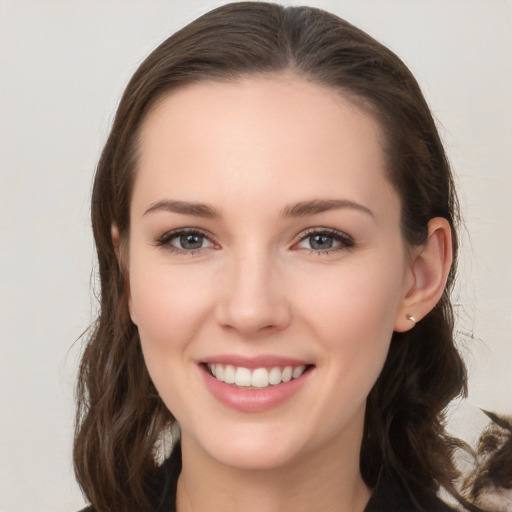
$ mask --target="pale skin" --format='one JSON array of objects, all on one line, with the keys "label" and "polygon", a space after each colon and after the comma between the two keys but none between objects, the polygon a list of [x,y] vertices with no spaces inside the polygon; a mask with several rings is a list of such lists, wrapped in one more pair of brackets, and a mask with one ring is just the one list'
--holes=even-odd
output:
[{"label": "pale skin", "polygon": [[[181,424],[183,467],[178,483],[178,512],[258,512],[363,511],[370,494],[358,470],[366,398],[384,364],[393,331],[404,331],[415,327],[408,314],[419,320],[440,300],[452,259],[450,227],[445,219],[431,219],[427,244],[412,248],[404,241],[400,228],[400,199],[386,177],[382,135],[377,121],[335,91],[287,74],[268,77],[247,77],[230,83],[204,82],[176,90],[163,99],[144,121],[131,207],[131,223],[126,260],[130,315],[138,327],[147,368],[165,404]],[[223,404],[205,387],[205,361],[228,354],[249,358],[263,355],[298,359],[308,364],[301,388],[283,402],[261,412],[240,411]],[[120,247],[118,230],[113,226],[113,242]]]}]

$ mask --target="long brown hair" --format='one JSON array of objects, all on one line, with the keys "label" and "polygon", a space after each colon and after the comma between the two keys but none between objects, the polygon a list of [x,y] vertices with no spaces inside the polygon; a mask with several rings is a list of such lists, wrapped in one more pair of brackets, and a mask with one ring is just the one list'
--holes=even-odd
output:
[{"label": "long brown hair", "polygon": [[[125,90],[96,172],[92,198],[92,222],[98,257],[101,291],[100,314],[91,329],[81,363],[77,390],[78,406],[74,452],[75,471],[81,487],[97,511],[144,510],[148,500],[147,480],[154,467],[154,446],[160,432],[174,420],[159,397],[144,365],[137,329],[129,318],[122,265],[118,262],[110,231],[116,224],[122,243],[126,243],[130,229],[129,207],[141,124],[155,103],[173,89],[202,80],[233,80],[240,76],[286,72],[333,88],[370,112],[380,124],[386,137],[387,173],[401,200],[403,236],[411,244],[422,244],[426,241],[428,220],[444,216],[452,226],[454,255],[457,251],[456,226],[458,211],[451,171],[432,116],[414,76],[394,53],[351,24],[323,10],[305,7],[289,7],[257,2],[227,4],[202,16],[163,42],[138,68]],[[453,398],[465,392],[466,376],[464,365],[454,345],[452,308],[449,297],[456,269],[453,264],[445,291],[438,305],[408,333],[394,333],[386,364],[368,399],[360,467],[367,486],[374,487],[383,465],[397,476],[416,502],[421,503],[423,494],[435,493],[440,484],[449,489],[456,474],[451,457],[452,442],[443,427],[443,410]]]}]

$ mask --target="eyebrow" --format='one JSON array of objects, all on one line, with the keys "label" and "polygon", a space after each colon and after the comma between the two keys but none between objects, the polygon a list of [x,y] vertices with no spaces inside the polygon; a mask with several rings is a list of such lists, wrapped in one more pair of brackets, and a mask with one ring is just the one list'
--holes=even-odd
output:
[{"label": "eyebrow", "polygon": [[355,209],[370,215],[373,219],[375,217],[374,213],[367,207],[356,202],[348,200],[339,200],[331,199],[329,200],[317,200],[305,201],[294,204],[287,207],[283,210],[282,215],[284,217],[302,217],[321,213],[329,210],[347,208]]},{"label": "eyebrow", "polygon": [[[350,208],[358,210],[367,214],[374,218],[375,216],[371,210],[365,206],[353,201],[332,199],[326,200],[315,199],[313,200],[299,202],[288,206],[283,209],[280,216],[284,218],[297,217],[302,217],[322,213],[329,210],[346,208]],[[221,214],[217,209],[210,205],[203,203],[169,200],[162,200],[153,204],[145,211],[143,215],[158,211],[166,211],[186,215],[218,220],[222,218]]]},{"label": "eyebrow", "polygon": [[162,200],[153,204],[145,211],[143,215],[160,210],[186,215],[215,219],[221,219],[221,213],[213,207],[207,204],[170,200]]}]

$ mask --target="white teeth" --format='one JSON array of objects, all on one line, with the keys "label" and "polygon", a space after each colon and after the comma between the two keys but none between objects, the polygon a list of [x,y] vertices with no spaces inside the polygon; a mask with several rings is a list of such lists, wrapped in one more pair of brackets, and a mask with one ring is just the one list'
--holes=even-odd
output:
[{"label": "white teeth", "polygon": [[282,374],[282,380],[283,382],[287,382],[291,380],[293,375],[293,370],[291,366],[286,366],[283,371]]},{"label": "white teeth", "polygon": [[282,373],[280,369],[281,368],[275,367],[270,370],[268,379],[270,384],[275,385],[280,383],[281,381]]},{"label": "white teeth", "polygon": [[235,383],[235,367],[231,365],[227,365],[224,372],[224,382],[231,384]]},{"label": "white teeth", "polygon": [[251,371],[248,369],[243,367],[239,367],[236,369],[235,376],[235,384],[238,386],[251,386]]},{"label": "white teeth", "polygon": [[305,370],[306,367],[304,366],[300,366],[293,369],[292,376],[294,379],[300,377]]},{"label": "white teeth", "polygon": [[251,385],[255,387],[267,387],[269,384],[269,376],[268,371],[264,368],[261,368],[254,370],[252,374]]},{"label": "white teeth", "polygon": [[288,382],[301,376],[307,368],[303,365],[297,367],[287,366],[283,368],[278,367],[266,368],[258,368],[253,370],[243,367],[235,367],[232,365],[208,364],[208,368],[212,374],[217,380],[242,387],[247,387],[264,388],[270,385],[277,385],[283,382]]}]

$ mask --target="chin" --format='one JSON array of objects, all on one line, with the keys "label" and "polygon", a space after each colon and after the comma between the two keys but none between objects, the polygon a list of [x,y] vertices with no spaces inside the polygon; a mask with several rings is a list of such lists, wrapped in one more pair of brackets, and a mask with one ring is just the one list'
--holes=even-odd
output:
[{"label": "chin", "polygon": [[287,452],[284,450],[275,450],[267,446],[263,447],[258,444],[250,446],[246,444],[235,449],[224,450],[220,453],[212,454],[218,461],[224,465],[237,470],[248,471],[267,471],[280,469],[287,466],[292,463],[298,454]]},{"label": "chin", "polygon": [[238,470],[253,471],[278,469],[287,466],[299,458],[304,448],[299,440],[293,441],[290,436],[271,428],[255,428],[251,426],[246,428],[242,425],[237,432],[229,431],[213,437],[204,438],[200,444],[200,448],[208,453],[209,457],[225,466]]}]

